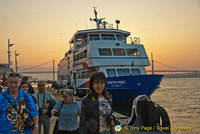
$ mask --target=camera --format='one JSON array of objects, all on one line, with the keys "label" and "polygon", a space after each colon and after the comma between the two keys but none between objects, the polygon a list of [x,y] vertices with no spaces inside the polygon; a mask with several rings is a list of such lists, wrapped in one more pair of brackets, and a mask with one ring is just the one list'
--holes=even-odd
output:
[{"label": "camera", "polygon": [[54,115],[54,116],[59,117],[59,112],[56,112]]},{"label": "camera", "polygon": [[39,108],[38,111],[41,116],[42,114],[43,108]]},{"label": "camera", "polygon": [[24,121],[25,125],[25,129],[24,127],[25,130],[28,129],[35,127],[34,126],[33,120],[29,118],[26,118],[25,123]]},{"label": "camera", "polygon": [[114,125],[119,125],[120,123],[116,118],[115,116],[111,114],[112,115],[107,116],[106,120],[110,125],[112,121],[116,124]]}]

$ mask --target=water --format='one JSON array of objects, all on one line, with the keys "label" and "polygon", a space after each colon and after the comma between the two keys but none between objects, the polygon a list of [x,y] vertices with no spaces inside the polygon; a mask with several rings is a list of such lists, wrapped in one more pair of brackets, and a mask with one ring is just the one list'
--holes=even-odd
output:
[{"label": "water", "polygon": [[164,107],[168,113],[170,118],[171,123],[172,133],[179,133],[181,134],[186,133],[184,134],[193,133],[200,133],[200,78],[164,78],[161,83],[160,88],[158,89],[152,94],[151,99],[158,104]]}]

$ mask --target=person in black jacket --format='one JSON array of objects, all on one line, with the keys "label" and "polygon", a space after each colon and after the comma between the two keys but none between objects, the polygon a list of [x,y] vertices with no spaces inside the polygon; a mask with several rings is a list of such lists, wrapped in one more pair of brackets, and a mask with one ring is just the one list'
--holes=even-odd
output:
[{"label": "person in black jacket", "polygon": [[106,78],[104,73],[102,72],[95,72],[91,77],[89,83],[90,92],[84,97],[81,106],[80,126],[80,134],[112,134],[114,125],[115,125],[112,119],[112,98],[110,93],[105,89],[106,87]]}]

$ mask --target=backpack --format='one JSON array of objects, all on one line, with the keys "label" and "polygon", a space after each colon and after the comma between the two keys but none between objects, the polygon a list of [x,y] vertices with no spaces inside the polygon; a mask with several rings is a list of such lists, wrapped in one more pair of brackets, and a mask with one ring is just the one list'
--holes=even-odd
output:
[{"label": "backpack", "polygon": [[127,124],[129,126],[137,127],[139,130],[144,131],[156,131],[167,132],[171,132],[170,120],[168,115],[165,109],[157,104],[154,103],[150,98],[145,95],[140,95],[134,99],[132,108],[132,112],[131,117]]}]

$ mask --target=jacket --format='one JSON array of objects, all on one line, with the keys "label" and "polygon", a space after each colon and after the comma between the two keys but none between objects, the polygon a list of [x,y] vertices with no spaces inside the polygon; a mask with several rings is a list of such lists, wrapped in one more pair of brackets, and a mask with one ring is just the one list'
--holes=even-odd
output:
[{"label": "jacket", "polygon": [[[98,97],[93,95],[90,92],[90,94],[84,97],[82,103],[81,107],[80,124],[80,134],[99,134],[99,114],[100,114]],[[104,96],[109,102],[112,110],[112,97],[110,93],[108,91]],[[112,112],[111,113],[112,115]]]}]

